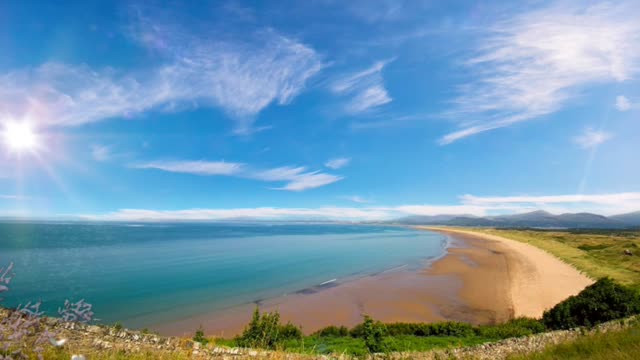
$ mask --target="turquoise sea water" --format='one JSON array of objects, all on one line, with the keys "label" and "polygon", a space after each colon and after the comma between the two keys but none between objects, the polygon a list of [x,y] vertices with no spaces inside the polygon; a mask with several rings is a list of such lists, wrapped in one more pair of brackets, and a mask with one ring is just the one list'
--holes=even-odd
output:
[{"label": "turquoise sea water", "polygon": [[94,305],[95,316],[107,323],[119,321],[128,326],[141,328],[155,323],[173,320],[302,291],[333,280],[337,283],[398,268],[416,268],[446,253],[447,238],[437,233],[392,227],[355,225],[209,224],[148,224],[14,223],[0,223],[0,267],[14,261],[15,277],[3,302],[6,307],[41,299],[46,310],[53,315],[66,298],[73,300],[85,299]]}]

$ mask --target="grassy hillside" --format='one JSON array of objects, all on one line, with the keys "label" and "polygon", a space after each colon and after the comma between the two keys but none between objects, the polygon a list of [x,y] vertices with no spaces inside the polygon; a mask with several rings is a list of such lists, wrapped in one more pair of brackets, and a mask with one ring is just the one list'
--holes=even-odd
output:
[{"label": "grassy hillside", "polygon": [[553,360],[557,359],[576,360],[588,359],[597,360],[634,360],[639,358],[640,350],[640,321],[636,321],[630,328],[617,332],[610,332],[591,335],[581,337],[574,341],[550,347],[542,352],[519,356],[510,357],[509,360]]},{"label": "grassy hillside", "polygon": [[[617,231],[613,230],[567,231],[524,230],[486,229],[476,228],[472,231],[496,235],[530,244],[546,251],[574,266],[592,278],[610,277],[620,283],[640,289],[640,231]],[[633,256],[625,255],[625,250],[631,251]]]}]

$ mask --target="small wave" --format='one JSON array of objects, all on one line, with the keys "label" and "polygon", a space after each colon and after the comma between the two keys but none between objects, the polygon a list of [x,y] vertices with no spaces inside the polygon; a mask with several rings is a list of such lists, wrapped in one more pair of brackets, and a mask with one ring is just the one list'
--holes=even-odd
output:
[{"label": "small wave", "polygon": [[395,271],[398,270],[399,270],[408,266],[408,264],[404,264],[404,265],[399,266],[389,269],[386,270],[382,272],[382,274]]},{"label": "small wave", "polygon": [[326,285],[337,281],[338,280],[334,278],[334,279],[329,280],[321,283],[318,285],[321,286]]}]

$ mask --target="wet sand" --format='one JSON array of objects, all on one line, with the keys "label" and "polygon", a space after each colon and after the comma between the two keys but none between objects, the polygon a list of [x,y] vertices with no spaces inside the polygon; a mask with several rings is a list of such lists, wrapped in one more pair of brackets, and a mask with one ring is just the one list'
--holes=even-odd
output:
[{"label": "wet sand", "polygon": [[[590,284],[590,280],[571,267],[545,252],[529,245],[487,235],[437,228],[423,228],[448,234],[452,241],[447,255],[417,271],[400,269],[339,284],[335,283],[258,303],[262,311],[279,311],[283,322],[289,322],[301,326],[305,333],[310,333],[329,325],[343,325],[351,327],[361,322],[364,314],[385,322],[430,322],[448,320],[462,321],[477,324],[487,324],[505,321],[515,316],[541,316],[543,311]],[[191,335],[200,325],[208,335],[230,337],[240,333],[249,320],[256,304],[246,304],[221,312],[201,315],[169,323],[159,324],[150,328],[164,335]]]}]

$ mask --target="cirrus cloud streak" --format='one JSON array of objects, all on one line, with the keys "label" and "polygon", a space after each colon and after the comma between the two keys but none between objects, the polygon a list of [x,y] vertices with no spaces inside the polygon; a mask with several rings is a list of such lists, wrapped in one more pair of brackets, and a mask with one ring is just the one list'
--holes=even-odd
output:
[{"label": "cirrus cloud streak", "polygon": [[196,175],[213,176],[217,175],[222,176],[231,176],[256,180],[267,182],[283,182],[286,184],[273,190],[300,191],[321,187],[342,180],[343,177],[318,171],[308,171],[306,167],[296,167],[286,166],[268,169],[258,169],[242,163],[238,163],[221,161],[154,161],[145,163],[131,165],[132,168],[145,169],[153,169],[176,173],[182,173]]},{"label": "cirrus cloud streak", "polygon": [[308,79],[318,73],[324,66],[319,56],[312,48],[269,29],[257,31],[247,38],[233,42],[202,37],[183,31],[180,27],[172,28],[146,17],[133,19],[135,34],[131,36],[144,46],[161,46],[159,62],[144,69],[130,69],[126,71],[110,68],[97,69],[81,64],[65,64],[48,62],[36,67],[12,70],[0,76],[0,119],[30,119],[42,126],[74,126],[113,118],[134,116],[148,110],[172,111],[196,107],[219,107],[236,121],[236,133],[251,133],[255,116],[272,103],[286,105],[302,92]]},{"label": "cirrus cloud streak", "polygon": [[570,5],[565,3],[528,12],[497,23],[482,40],[479,50],[467,63],[477,80],[460,86],[461,94],[454,102],[456,107],[447,115],[459,121],[460,129],[441,137],[440,144],[447,144],[480,133],[551,114],[566,106],[580,95],[582,90],[593,84],[624,82],[640,72],[640,24],[637,20],[638,4],[631,1],[585,5],[581,3]]}]

